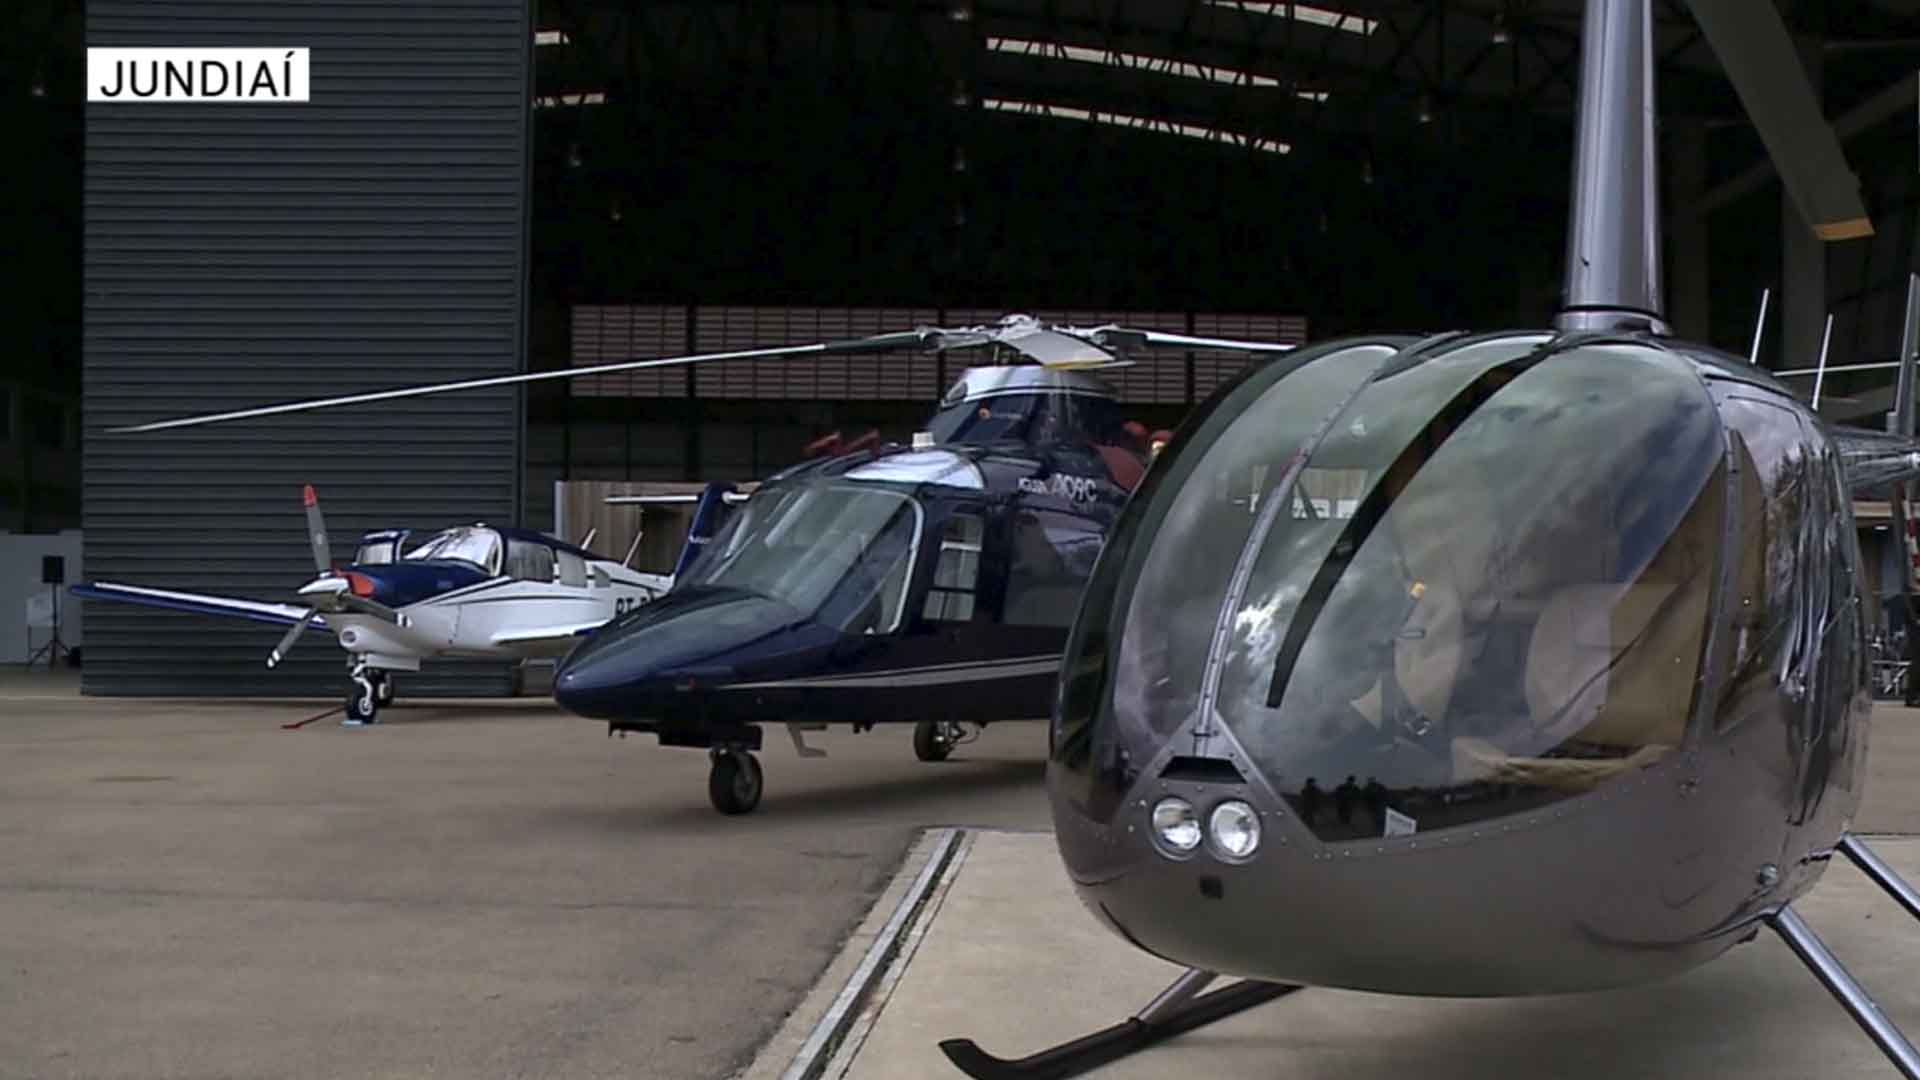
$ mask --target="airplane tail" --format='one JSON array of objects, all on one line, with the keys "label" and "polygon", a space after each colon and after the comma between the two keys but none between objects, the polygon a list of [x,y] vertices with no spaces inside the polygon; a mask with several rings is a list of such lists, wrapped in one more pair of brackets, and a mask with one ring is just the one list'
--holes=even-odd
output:
[{"label": "airplane tail", "polygon": [[730,508],[728,496],[736,493],[733,484],[709,483],[698,498],[685,543],[672,572],[676,580],[684,573],[705,546],[717,534],[724,523]]}]

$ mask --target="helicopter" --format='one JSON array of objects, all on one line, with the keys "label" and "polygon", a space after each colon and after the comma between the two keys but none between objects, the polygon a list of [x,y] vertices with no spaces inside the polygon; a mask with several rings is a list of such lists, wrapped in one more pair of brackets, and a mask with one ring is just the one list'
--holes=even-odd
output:
[{"label": "helicopter", "polygon": [[[609,735],[652,734],[661,745],[709,751],[709,801],[721,814],[747,814],[761,803],[763,724],[783,724],[800,757],[823,756],[804,736],[838,722],[863,732],[883,723],[911,722],[916,757],[938,762],[997,720],[1044,720],[1069,626],[1110,524],[1148,467],[1155,440],[1123,414],[1116,391],[1096,373],[1131,364],[1121,353],[1146,346],[1282,355],[1296,346],[1101,326],[1058,326],[1016,313],[993,324],[954,328],[922,327],[859,339],[635,361],[366,393],[131,426],[118,431],[138,432],[516,382],[716,360],[861,352],[985,350],[991,362],[965,369],[910,445],[825,441],[826,451],[762,480],[745,500],[725,489],[713,506],[728,511],[715,533],[697,525],[688,560],[666,595],[621,614],[583,638],[556,663],[552,693],[562,709],[607,722]],[[680,501],[685,496],[636,496],[608,501]]]},{"label": "helicopter", "polygon": [[[1771,928],[1907,1078],[1920,1077],[1920,1055],[1794,909],[1838,854],[1920,918],[1920,896],[1850,830],[1862,792],[1871,707],[1865,628],[1870,617],[1851,496],[1916,474],[1913,373],[1920,339],[1920,279],[1909,279],[1898,396],[1884,433],[1830,425],[1779,380],[1739,356],[1673,337],[1662,316],[1650,0],[1589,0],[1585,11],[1564,304],[1551,329],[1323,340],[1245,373],[1197,407],[1116,520],[1070,634],[1050,726],[1046,785],[1059,855],[1083,907],[1128,944],[1187,970],[1125,1022],[1021,1059],[1000,1059],[965,1037],[939,1043],[950,1062],[972,1078],[1067,1077],[1309,986],[1439,998],[1529,996],[1629,987],[1690,970]],[[1693,2],[1695,15],[1754,113],[1744,72],[1787,39],[1773,6]],[[1823,206],[1794,176],[1799,160],[1781,166],[1801,215],[1826,237],[1863,234],[1859,198]]]}]

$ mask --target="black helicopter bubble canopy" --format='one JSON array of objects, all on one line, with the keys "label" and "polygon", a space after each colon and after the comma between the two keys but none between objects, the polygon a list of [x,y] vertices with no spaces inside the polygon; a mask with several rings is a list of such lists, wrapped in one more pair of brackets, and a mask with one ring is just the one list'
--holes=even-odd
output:
[{"label": "black helicopter bubble canopy", "polygon": [[1388,799],[1421,833],[1530,809],[1585,790],[1679,746],[1693,696],[1721,523],[1723,431],[1692,361],[1658,347],[1596,343],[1545,351],[1540,335],[1504,335],[1410,364],[1383,346],[1345,346],[1252,376],[1213,403],[1124,516],[1086,599],[1053,736],[1061,792],[1092,819],[1106,822],[1142,772],[1155,773],[1174,755],[1239,759],[1324,842],[1378,834]]}]

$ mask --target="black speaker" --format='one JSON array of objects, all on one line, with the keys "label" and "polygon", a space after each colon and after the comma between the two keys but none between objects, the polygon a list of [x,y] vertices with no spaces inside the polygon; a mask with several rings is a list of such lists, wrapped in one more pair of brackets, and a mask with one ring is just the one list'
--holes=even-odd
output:
[{"label": "black speaker", "polygon": [[54,585],[63,584],[65,575],[65,561],[63,556],[55,555],[43,556],[42,583]]}]

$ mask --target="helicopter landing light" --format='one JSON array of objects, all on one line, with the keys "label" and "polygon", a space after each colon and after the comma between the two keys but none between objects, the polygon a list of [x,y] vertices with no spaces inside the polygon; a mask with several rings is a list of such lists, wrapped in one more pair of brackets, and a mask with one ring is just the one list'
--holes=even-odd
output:
[{"label": "helicopter landing light", "polygon": [[1240,860],[1250,857],[1258,848],[1262,836],[1258,813],[1247,803],[1240,800],[1228,800],[1216,806],[1209,816],[1208,833],[1216,853],[1229,860]]},{"label": "helicopter landing light", "polygon": [[1174,795],[1160,800],[1152,809],[1151,820],[1153,834],[1167,854],[1179,857],[1191,854],[1202,841],[1202,830],[1199,817],[1193,805],[1185,799]]}]

